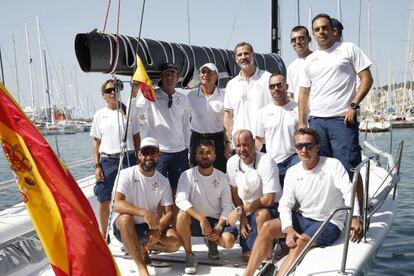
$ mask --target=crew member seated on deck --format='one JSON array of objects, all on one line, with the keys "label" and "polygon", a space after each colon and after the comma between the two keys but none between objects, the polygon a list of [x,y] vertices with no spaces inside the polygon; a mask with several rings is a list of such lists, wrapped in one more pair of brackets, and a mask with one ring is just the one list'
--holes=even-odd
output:
[{"label": "crew member seated on deck", "polygon": [[272,158],[268,155],[255,150],[255,143],[252,133],[244,128],[236,132],[234,136],[234,142],[236,149],[236,154],[229,159],[227,163],[227,173],[229,177],[233,202],[236,207],[228,216],[228,224],[233,225],[240,219],[240,244],[242,248],[243,259],[247,261],[254,243],[263,223],[268,220],[279,216],[278,209],[278,202],[282,193],[282,189],[280,185],[277,165]]},{"label": "crew member seated on deck", "polygon": [[200,67],[200,87],[191,91],[187,96],[191,109],[191,129],[190,152],[190,166],[196,166],[197,164],[195,157],[196,146],[198,141],[204,139],[209,139],[214,140],[216,152],[216,159],[213,166],[225,173],[227,160],[224,153],[225,143],[230,143],[229,141],[225,142],[224,131],[224,90],[220,90],[216,85],[218,81],[218,70],[215,64],[211,63],[206,63]]},{"label": "crew member seated on deck", "polygon": [[192,247],[191,236],[204,236],[204,241],[208,247],[208,257],[212,259],[219,259],[219,253],[217,249],[217,245],[227,248],[232,248],[238,235],[238,230],[233,226],[226,225],[226,218],[233,207],[228,179],[226,175],[212,166],[216,157],[215,152],[215,146],[213,140],[200,140],[197,145],[195,155],[198,165],[184,172],[179,179],[176,200],[176,204],[180,209],[177,219],[177,231],[181,238],[186,254],[186,262],[185,273],[192,274],[197,272],[197,263],[196,258],[192,251]]},{"label": "crew member seated on deck", "polygon": [[[139,275],[149,275],[146,265],[149,259],[146,249],[164,252],[174,252],[178,250],[180,246],[180,240],[175,230],[170,226],[173,221],[173,205],[172,192],[168,180],[162,174],[155,170],[160,154],[158,141],[151,137],[147,137],[142,140],[140,150],[138,156],[140,164],[121,171],[118,184],[115,195],[114,211],[117,212],[113,226],[115,237],[124,244],[130,255],[135,262],[138,268]],[[161,217],[157,217],[157,208],[160,205],[163,212]]]},{"label": "crew member seated on deck", "polygon": [[[283,275],[292,263],[301,252],[333,209],[351,205],[352,187],[347,172],[339,160],[333,158],[318,156],[320,139],[317,131],[310,128],[301,128],[295,132],[295,147],[301,162],[288,169],[285,179],[283,194],[279,204],[280,219],[270,220],[264,223],[255,243],[246,271],[245,276],[252,276],[260,262],[271,255],[273,240],[286,237],[286,243],[289,248],[289,253],[280,268],[277,275]],[[346,211],[337,212],[313,245],[315,247],[323,247],[332,244],[339,236],[344,225],[347,215]],[[359,217],[359,206],[356,200],[352,222],[350,240],[358,243],[362,237],[362,228]],[[296,210],[294,206],[299,206]]]},{"label": "crew member seated on deck", "polygon": [[[93,155],[95,172],[96,184],[94,188],[94,192],[99,202],[99,213],[101,232],[104,238],[106,237],[112,192],[118,169],[121,147],[121,140],[125,133],[126,117],[126,106],[117,99],[115,85],[113,79],[109,79],[102,84],[101,89],[102,96],[108,105],[95,113],[93,120],[90,134],[93,138]],[[136,154],[139,150],[140,138],[140,131],[137,123],[133,123],[135,118],[130,118],[130,121],[126,146],[127,154],[124,155],[123,164],[123,169],[136,164]]]}]

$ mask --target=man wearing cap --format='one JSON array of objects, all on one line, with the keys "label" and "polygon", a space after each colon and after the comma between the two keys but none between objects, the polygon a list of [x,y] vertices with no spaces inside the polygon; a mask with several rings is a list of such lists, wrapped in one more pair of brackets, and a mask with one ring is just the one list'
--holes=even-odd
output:
[{"label": "man wearing cap", "polygon": [[340,21],[334,18],[331,18],[332,25],[333,31],[333,35],[335,43],[336,42],[341,42],[343,40],[342,33],[344,29],[343,25],[342,24]]},{"label": "man wearing cap", "polygon": [[279,200],[282,194],[282,189],[279,182],[278,168],[274,160],[268,155],[255,150],[255,143],[252,133],[248,130],[241,130],[237,131],[234,135],[234,141],[236,154],[229,159],[227,163],[227,173],[229,177],[233,202],[236,207],[229,215],[227,220],[230,225],[234,225],[240,219],[240,244],[242,248],[243,258],[248,261],[252,247],[257,235],[260,231],[262,224],[268,220],[279,216],[277,209]]},{"label": "man wearing cap", "polygon": [[300,87],[298,83],[300,68],[303,64],[305,60],[312,52],[309,47],[311,42],[311,38],[308,29],[304,26],[299,25],[292,28],[291,33],[291,37],[290,42],[293,49],[297,53],[297,58],[288,66],[287,73],[287,77],[288,91],[293,99],[298,103],[299,95],[299,91]]},{"label": "man wearing cap", "polygon": [[199,140],[196,146],[196,159],[199,165],[184,172],[181,176],[179,180],[176,199],[176,204],[180,210],[178,214],[176,227],[182,241],[186,254],[186,264],[185,273],[191,274],[197,272],[197,262],[192,250],[191,236],[204,236],[204,240],[208,248],[208,257],[212,259],[219,259],[219,253],[217,249],[217,245],[227,248],[232,248],[238,235],[237,227],[226,225],[226,220],[229,212],[233,210],[233,206],[228,179],[224,173],[214,168],[213,164],[216,157],[215,152],[215,146],[213,140]]},{"label": "man wearing cap", "polygon": [[[158,141],[151,137],[147,137],[142,140],[140,150],[138,156],[140,164],[121,171],[118,184],[115,195],[114,211],[116,212],[115,221],[113,225],[115,237],[122,242],[137,265],[138,269],[139,275],[149,275],[144,258],[145,254],[144,243],[149,249],[158,250],[164,252],[174,252],[178,250],[180,246],[179,238],[175,230],[169,226],[173,221],[173,202],[171,188],[166,177],[154,169],[155,168],[160,156]],[[161,217],[157,217],[157,209],[159,204],[162,208],[163,214]]]},{"label": "man wearing cap", "polygon": [[209,139],[214,140],[216,152],[216,159],[213,166],[225,173],[227,160],[224,154],[224,147],[225,143],[224,132],[224,125],[223,121],[224,117],[224,91],[217,88],[216,86],[218,79],[218,70],[214,63],[207,63],[200,67],[200,87],[193,90],[187,95],[191,109],[191,130],[190,153],[190,166],[196,166],[197,162],[195,156],[195,150],[198,141],[202,139]]},{"label": "man wearing cap", "polygon": [[252,45],[246,42],[242,42],[237,44],[234,51],[236,63],[240,66],[240,73],[235,77],[229,81],[226,87],[226,92],[224,100],[224,123],[226,138],[226,156],[228,159],[231,155],[231,139],[235,132],[240,129],[247,129],[252,132],[255,137],[257,114],[260,108],[271,102],[271,98],[268,92],[268,84],[270,73],[259,69],[255,64],[255,54]]},{"label": "man wearing cap", "polygon": [[[318,153],[320,139],[317,131],[309,128],[301,128],[294,133],[295,147],[301,161],[287,171],[283,195],[279,203],[280,219],[273,219],[264,223],[255,244],[244,276],[253,276],[256,269],[260,262],[271,255],[273,240],[286,237],[286,244],[289,248],[289,253],[278,270],[278,275],[285,275],[286,271],[330,214],[334,209],[350,206],[352,197],[352,186],[345,169],[337,159],[326,157],[320,157]],[[339,211],[326,226],[314,243],[314,247],[330,245],[338,238],[345,223],[347,216],[347,211]],[[350,239],[353,243],[361,240],[362,226],[359,220],[359,204],[355,202]]]},{"label": "man wearing cap", "polygon": [[293,134],[297,128],[298,118],[298,114],[297,103],[289,98],[287,94],[288,86],[286,83],[284,76],[278,73],[271,74],[269,81],[269,88],[272,98],[272,102],[261,109],[260,109],[258,117],[258,127],[256,137],[256,147],[258,150],[265,139],[267,142],[267,154],[269,154],[278,165],[279,177],[279,181],[282,187],[287,169],[291,166],[299,162],[294,146]]},{"label": "man wearing cap", "polygon": [[[160,149],[160,159],[157,165],[157,170],[169,179],[174,197],[178,180],[182,172],[189,168],[188,153],[190,134],[190,116],[191,110],[187,98],[184,94],[180,93],[175,90],[178,81],[179,75],[177,67],[171,63],[165,63],[160,68],[161,74],[161,78],[158,84],[160,88],[155,90],[157,99],[154,103],[148,100],[140,93],[136,98],[136,104],[138,116],[147,111],[148,122],[147,135],[155,138],[159,141]],[[138,86],[133,84],[133,95],[137,93]]]},{"label": "man wearing cap", "polygon": [[[352,171],[361,161],[361,148],[359,144],[359,139],[357,115],[359,105],[368,93],[372,85],[373,81],[370,70],[371,62],[361,49],[351,42],[336,42],[333,37],[334,32],[330,16],[326,14],[318,14],[312,21],[313,33],[319,49],[308,56],[302,68],[299,80],[300,89],[299,106],[299,128],[305,127],[309,122],[309,126],[317,130],[321,138],[320,155],[337,158],[348,171],[351,179],[353,175]],[[358,192],[360,203],[362,199],[362,180],[359,176]],[[357,76],[360,80],[360,84],[357,88]],[[309,120],[307,118],[309,108]]]}]

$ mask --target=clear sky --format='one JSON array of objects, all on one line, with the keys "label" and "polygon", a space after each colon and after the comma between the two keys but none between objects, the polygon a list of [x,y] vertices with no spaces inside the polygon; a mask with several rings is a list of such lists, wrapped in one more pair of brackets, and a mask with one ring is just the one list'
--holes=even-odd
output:
[{"label": "clear sky", "polygon": [[[53,102],[67,102],[69,106],[79,105],[84,110],[102,107],[104,103],[100,95],[99,88],[102,81],[111,76],[99,73],[85,73],[80,70],[75,56],[74,45],[74,38],[77,33],[88,32],[95,28],[102,32],[108,0],[73,0],[67,1],[45,0],[28,1],[18,0],[8,1],[2,0],[0,23],[0,45],[2,53],[6,87],[18,98],[12,37],[14,35],[16,48],[20,102],[24,105],[30,105],[29,73],[25,32],[25,22],[28,26],[31,54],[33,63],[36,104],[42,106],[44,102],[40,68],[40,58],[36,26],[36,15],[40,21],[42,41],[47,53]],[[191,39],[191,44],[232,49],[237,42],[247,41],[252,43],[257,52],[270,52],[270,0],[190,0],[190,38],[188,34],[187,0],[147,0],[143,23],[142,37],[173,42],[186,43]],[[371,0],[372,30],[371,58],[374,64],[372,69],[376,85],[388,84],[389,74],[395,82],[403,81],[407,49],[410,0]],[[344,27],[344,40],[358,43],[359,7],[361,1],[361,21],[360,46],[368,55],[368,0],[300,0],[300,25],[309,26],[309,14],[326,13],[338,19],[338,2],[341,2],[342,20]],[[298,24],[297,11],[297,0],[280,0],[281,10],[281,21],[282,57],[287,65],[294,60],[295,54],[289,43],[290,28]],[[120,33],[137,37],[143,0],[123,0],[121,4]],[[118,0],[113,0],[107,30],[115,33],[117,5]],[[76,90],[79,96],[76,101]]]}]

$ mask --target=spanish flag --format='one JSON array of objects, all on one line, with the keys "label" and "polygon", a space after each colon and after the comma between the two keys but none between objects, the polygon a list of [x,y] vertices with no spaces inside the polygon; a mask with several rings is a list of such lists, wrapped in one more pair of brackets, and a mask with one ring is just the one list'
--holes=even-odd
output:
[{"label": "spanish flag", "polygon": [[144,97],[150,101],[155,102],[156,100],[156,96],[154,88],[151,81],[139,56],[137,56],[137,68],[133,76],[133,81],[138,83],[141,91]]},{"label": "spanish flag", "polygon": [[50,263],[56,275],[120,275],[110,251],[100,233],[92,208],[68,170],[57,158],[47,142],[26,116],[2,84],[0,82],[0,141],[10,166],[18,177],[18,187]]}]

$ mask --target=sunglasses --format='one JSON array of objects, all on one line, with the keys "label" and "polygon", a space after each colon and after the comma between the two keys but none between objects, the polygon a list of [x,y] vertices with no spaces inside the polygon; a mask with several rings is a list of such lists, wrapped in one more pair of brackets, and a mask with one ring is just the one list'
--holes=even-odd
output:
[{"label": "sunglasses", "polygon": [[111,94],[111,93],[116,91],[115,88],[116,87],[112,87],[110,88],[106,88],[104,91],[105,94]]},{"label": "sunglasses", "polygon": [[158,152],[158,150],[154,149],[145,149],[147,150],[142,150],[140,151],[141,155],[146,156],[153,156],[157,154]]},{"label": "sunglasses", "polygon": [[283,88],[285,84],[284,82],[279,82],[281,83],[277,83],[269,84],[269,89],[274,90],[272,89],[279,88]]},{"label": "sunglasses", "polygon": [[305,36],[300,36],[292,38],[291,38],[290,42],[293,44],[299,42],[304,42],[306,38]]},{"label": "sunglasses", "polygon": [[315,146],[317,145],[314,143],[298,143],[300,144],[295,144],[295,148],[298,150],[302,150],[304,146],[307,150],[310,150]]}]

